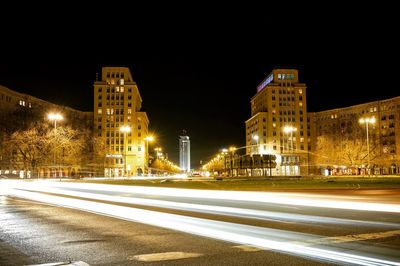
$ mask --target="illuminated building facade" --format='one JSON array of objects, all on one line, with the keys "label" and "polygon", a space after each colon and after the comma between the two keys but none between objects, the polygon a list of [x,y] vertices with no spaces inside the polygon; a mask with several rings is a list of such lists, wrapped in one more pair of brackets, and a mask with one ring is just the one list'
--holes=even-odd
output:
[{"label": "illuminated building facade", "polygon": [[274,69],[257,87],[257,93],[251,100],[251,118],[245,122],[246,130],[246,154],[277,154],[278,162],[275,175],[293,175],[308,174],[308,150],[311,149],[310,136],[310,126],[307,119],[306,92],[306,85],[299,82],[298,71],[294,69]]},{"label": "illuminated building facade", "polygon": [[[148,129],[149,121],[146,112],[141,112],[142,104],[142,100],[136,83],[133,79],[129,68],[123,67],[103,67],[102,70],[101,80],[94,82],[94,128],[97,135],[102,138],[105,146],[105,155],[104,172],[105,176],[122,176],[126,173],[128,176],[135,175],[140,175],[147,171],[148,163],[148,157],[147,144],[145,139],[148,134]],[[130,131],[123,133],[120,129],[122,126],[129,127]]]},{"label": "illuminated building facade", "polygon": [[[336,109],[313,113],[309,113],[312,127],[312,143],[311,164],[317,174],[331,175],[352,174],[350,175],[366,174],[366,172],[369,156],[370,162],[370,174],[396,174],[400,173],[400,133],[400,97],[396,97],[390,99],[366,103],[343,108]],[[367,119],[373,118],[374,123],[364,124],[366,123],[360,123],[360,119]],[[367,127],[368,125],[368,143],[367,140]]]},{"label": "illuminated building facade", "polygon": [[180,167],[182,171],[189,172],[190,170],[190,141],[189,136],[185,135],[179,137],[179,149]]},{"label": "illuminated building facade", "polygon": [[[48,113],[54,112],[62,114],[63,118],[61,125],[66,126],[79,131],[84,130],[92,131],[93,119],[93,112],[84,112],[68,107],[54,104],[24,93],[20,93],[0,85],[0,175],[5,174],[13,174],[23,178],[29,178],[33,177],[30,171],[25,170],[26,167],[20,162],[9,162],[2,157],[2,148],[6,145],[5,138],[15,132],[26,130],[38,123],[50,123],[47,118]],[[59,164],[56,166],[53,164],[47,164],[36,167],[35,177],[58,177],[62,176],[67,177],[74,175],[86,175],[92,170],[87,168],[83,165],[77,165]]]}]

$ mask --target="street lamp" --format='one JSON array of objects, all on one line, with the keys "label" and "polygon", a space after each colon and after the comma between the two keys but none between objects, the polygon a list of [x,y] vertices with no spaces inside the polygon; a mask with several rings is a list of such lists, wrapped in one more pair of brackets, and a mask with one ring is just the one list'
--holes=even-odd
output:
[{"label": "street lamp", "polygon": [[257,155],[259,152],[259,136],[257,135],[255,135],[251,138],[256,141],[256,145]]},{"label": "street lamp", "polygon": [[229,150],[231,153],[231,175],[233,178],[233,174],[234,158],[234,154],[236,150],[236,147],[232,146],[229,148]]},{"label": "street lamp", "polygon": [[368,173],[369,171],[370,163],[370,159],[369,142],[369,124],[374,124],[376,121],[375,117],[370,117],[366,118],[361,118],[359,121],[360,124],[366,124],[366,129],[367,143],[367,147],[368,165]]},{"label": "street lamp", "polygon": [[121,126],[120,129],[120,133],[121,131],[124,135],[124,173],[126,177],[128,175],[127,168],[127,162],[126,157],[127,159],[126,152],[126,134],[130,132],[131,132],[131,127],[127,126]]},{"label": "street lamp", "polygon": [[146,158],[146,163],[145,165],[147,168],[148,171],[148,159],[149,155],[148,148],[148,142],[150,142],[154,141],[154,136],[150,135],[144,138],[144,139],[146,142],[146,150],[145,154]]},{"label": "street lamp", "polygon": [[50,121],[54,121],[54,127],[56,130],[57,125],[57,121],[59,121],[63,120],[63,116],[59,113],[50,113],[48,114],[48,118]]},{"label": "street lamp", "polygon": [[154,149],[156,153],[156,157],[159,158],[157,157],[162,156],[162,148],[160,147],[158,147]]},{"label": "street lamp", "polygon": [[[47,116],[47,117],[49,120],[54,122],[54,125],[55,135],[56,137],[57,121],[63,120],[63,116],[59,113],[49,113]],[[58,168],[56,160],[57,155],[56,152],[56,148],[54,151],[54,156],[53,161],[54,159],[54,165],[55,165],[57,170],[56,171],[57,173]]]},{"label": "street lamp", "polygon": [[294,149],[293,148],[293,132],[296,132],[297,130],[297,128],[290,126],[285,126],[283,129],[284,132],[286,133],[290,133],[291,145],[290,151],[291,149],[292,153]]}]

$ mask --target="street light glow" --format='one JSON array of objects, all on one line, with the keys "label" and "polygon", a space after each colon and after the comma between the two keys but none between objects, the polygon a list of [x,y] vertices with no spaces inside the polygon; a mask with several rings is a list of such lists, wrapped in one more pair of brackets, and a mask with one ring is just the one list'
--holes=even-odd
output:
[{"label": "street light glow", "polygon": [[131,131],[131,127],[127,126],[121,126],[120,129],[120,131],[126,133]]},{"label": "street light glow", "polygon": [[48,119],[52,121],[56,121],[63,120],[63,116],[59,113],[49,113],[48,115]]},{"label": "street light glow", "polygon": [[361,124],[368,123],[373,124],[377,121],[376,120],[374,116],[372,117],[363,118],[359,119],[359,123]]},{"label": "street light glow", "polygon": [[285,126],[283,129],[284,132],[286,133],[293,132],[297,131],[297,128],[290,126]]},{"label": "street light glow", "polygon": [[145,136],[144,140],[152,142],[154,140],[154,136],[150,135],[146,137]]}]

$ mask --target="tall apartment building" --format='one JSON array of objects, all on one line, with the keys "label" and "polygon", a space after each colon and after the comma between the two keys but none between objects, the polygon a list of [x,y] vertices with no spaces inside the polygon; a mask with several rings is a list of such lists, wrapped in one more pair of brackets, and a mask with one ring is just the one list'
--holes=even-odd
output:
[{"label": "tall apartment building", "polygon": [[[105,176],[139,175],[148,171],[148,155],[146,139],[148,131],[149,120],[146,113],[141,111],[142,105],[142,100],[136,83],[133,79],[129,68],[123,67],[103,67],[102,70],[101,80],[94,83],[94,127],[97,135],[101,137],[105,146],[105,155],[104,172]],[[121,131],[122,126],[127,127],[131,130],[125,133]]]},{"label": "tall apartment building", "polygon": [[299,82],[298,71],[293,69],[274,69],[257,87],[257,93],[251,100],[251,118],[245,122],[246,128],[246,154],[276,154],[278,164],[275,175],[293,175],[308,174],[308,151],[310,148],[310,129],[307,118],[306,93],[306,85]]},{"label": "tall apartment building", "polygon": [[183,171],[188,172],[190,171],[190,141],[189,136],[185,135],[179,137],[179,151],[180,163],[180,167]]},{"label": "tall apartment building", "polygon": [[[310,165],[313,166],[315,173],[320,174],[365,174],[369,158],[371,174],[400,174],[400,97],[395,97],[390,99],[372,102],[341,108],[313,113],[309,113],[311,120],[313,141],[312,146],[311,161]],[[360,119],[366,119],[371,117],[376,121],[368,124],[368,143],[367,140],[367,125],[360,123]]]}]

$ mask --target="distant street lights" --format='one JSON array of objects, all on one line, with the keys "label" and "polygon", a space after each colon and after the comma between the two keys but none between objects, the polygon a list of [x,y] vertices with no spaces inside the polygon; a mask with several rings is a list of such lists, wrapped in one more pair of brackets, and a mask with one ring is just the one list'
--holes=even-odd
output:
[{"label": "distant street lights", "polygon": [[293,132],[296,132],[297,130],[297,128],[290,126],[285,126],[283,129],[284,132],[286,133],[290,133],[291,145],[290,149],[293,153],[294,148],[293,150]]},{"label": "distant street lights", "polygon": [[127,164],[126,147],[126,134],[130,132],[131,132],[131,127],[127,126],[121,126],[120,128],[120,132],[122,132],[124,136],[124,175],[127,176],[128,174],[127,168]]},{"label": "distant street lights", "polygon": [[259,154],[259,136],[257,135],[255,135],[251,138],[256,141],[256,154]]},{"label": "distant street lights", "polygon": [[369,117],[367,118],[361,118],[359,121],[360,124],[364,124],[366,125],[366,129],[367,145],[367,150],[368,164],[367,169],[369,173],[370,164],[370,158],[369,141],[369,124],[374,124],[376,121],[375,117]]},{"label": "distant street lights", "polygon": [[[55,137],[57,137],[56,132],[57,134],[57,121],[59,121],[63,120],[63,116],[59,113],[49,113],[47,116],[48,120],[54,122]],[[53,157],[54,163],[55,168],[56,166],[56,171],[55,176],[59,174],[57,173],[59,169],[57,168],[59,168],[57,164],[57,152],[55,148],[54,153],[54,159]]]},{"label": "distant street lights", "polygon": [[150,135],[144,138],[144,139],[146,143],[146,147],[145,156],[146,157],[145,162],[145,168],[146,166],[148,171],[149,152],[148,147],[148,142],[150,142],[154,141],[154,136]]}]

